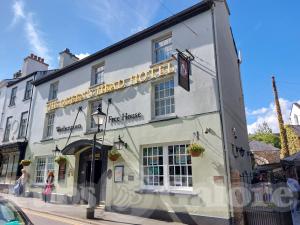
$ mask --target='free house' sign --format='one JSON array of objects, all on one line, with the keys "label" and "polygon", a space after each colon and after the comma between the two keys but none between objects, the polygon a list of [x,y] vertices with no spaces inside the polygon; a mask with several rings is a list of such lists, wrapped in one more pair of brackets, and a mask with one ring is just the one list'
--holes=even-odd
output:
[{"label": "'free house' sign", "polygon": [[122,80],[117,81],[113,83],[104,84],[91,88],[86,91],[72,96],[61,100],[55,100],[47,102],[47,112],[58,108],[62,108],[82,101],[90,98],[103,95],[103,94],[115,91],[139,84],[140,83],[146,82],[150,80],[159,78],[168,75],[173,74],[175,71],[174,67],[171,61],[169,61],[163,64],[158,65],[146,71],[133,75],[129,78]]},{"label": "'free house' sign", "polygon": [[120,116],[119,117],[115,117],[109,116],[108,119],[110,123],[116,123],[129,120],[137,119],[142,117],[142,113],[138,112],[139,113],[127,114],[129,113],[124,113]]}]

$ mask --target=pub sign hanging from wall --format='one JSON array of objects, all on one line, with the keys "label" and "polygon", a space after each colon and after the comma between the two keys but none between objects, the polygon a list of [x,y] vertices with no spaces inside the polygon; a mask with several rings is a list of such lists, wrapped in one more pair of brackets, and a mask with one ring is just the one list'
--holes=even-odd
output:
[{"label": "pub sign hanging from wall", "polygon": [[190,91],[190,78],[189,80],[190,72],[190,61],[189,57],[185,56],[182,52],[179,52],[178,55],[178,82],[179,86],[183,87],[185,90]]}]

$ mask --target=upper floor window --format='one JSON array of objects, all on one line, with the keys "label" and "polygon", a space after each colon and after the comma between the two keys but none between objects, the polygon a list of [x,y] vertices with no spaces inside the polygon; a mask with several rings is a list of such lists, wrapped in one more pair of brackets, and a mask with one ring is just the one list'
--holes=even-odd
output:
[{"label": "upper floor window", "polygon": [[93,129],[97,128],[97,125],[91,115],[93,113],[97,111],[98,106],[102,107],[102,101],[100,100],[95,100],[97,101],[92,101],[90,104],[90,128]]},{"label": "upper floor window", "polygon": [[163,81],[155,85],[154,89],[155,89],[154,97],[155,99],[154,108],[155,106],[155,117],[163,116],[167,115],[172,114],[175,112],[175,108],[174,91],[174,81],[172,78],[171,80]]},{"label": "upper floor window", "polygon": [[46,117],[46,124],[45,137],[47,138],[51,138],[53,136],[54,120],[55,116],[55,112],[50,112],[52,113],[48,113]]},{"label": "upper floor window", "polygon": [[24,96],[24,100],[30,99],[32,94],[32,89],[33,85],[32,84],[32,80],[30,80],[26,82],[25,92]]},{"label": "upper floor window", "polygon": [[187,153],[188,144],[171,144],[169,145],[164,145],[154,146],[143,148],[142,157],[142,165],[143,183],[145,188],[156,189],[165,189],[170,190],[174,189],[181,190],[191,190],[193,185],[192,178],[192,167],[191,156]]},{"label": "upper floor window", "polygon": [[171,58],[172,52],[172,41],[171,36],[169,36],[162,39],[160,39],[154,42],[154,63],[157,63],[168,59]]},{"label": "upper floor window", "polygon": [[58,80],[57,82],[50,84],[49,95],[48,101],[49,99],[49,101],[57,98],[58,88]]},{"label": "upper floor window", "polygon": [[294,116],[295,125],[299,125],[299,122],[298,117],[299,116],[295,115]]},{"label": "upper floor window", "polygon": [[16,97],[17,87],[15,87],[11,89],[10,103],[8,104],[11,106],[15,105]]},{"label": "upper floor window", "polygon": [[28,117],[28,112],[24,112],[21,114],[20,125],[19,129],[19,133],[18,137],[20,138],[24,138],[26,134],[27,121]]},{"label": "upper floor window", "polygon": [[3,141],[9,141],[10,134],[12,125],[12,118],[14,117],[8,117],[6,123],[6,125],[4,135]]},{"label": "upper floor window", "polygon": [[94,85],[100,84],[104,83],[104,65],[98,65],[100,66],[95,66],[93,69],[92,77],[92,81],[91,84]]}]

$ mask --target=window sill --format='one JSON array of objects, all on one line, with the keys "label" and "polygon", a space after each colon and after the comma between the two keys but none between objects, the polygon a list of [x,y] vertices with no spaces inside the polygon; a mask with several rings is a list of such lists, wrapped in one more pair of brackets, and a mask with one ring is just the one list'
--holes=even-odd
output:
[{"label": "window sill", "polygon": [[198,194],[192,192],[182,191],[165,191],[155,190],[143,189],[139,189],[141,190],[136,190],[135,193],[140,194],[147,194],[164,195],[169,195],[173,196],[175,195],[192,196],[198,196]]},{"label": "window sill", "polygon": [[58,100],[58,98],[53,98],[55,99],[50,99],[47,101],[47,105],[48,104],[52,102],[54,102]]},{"label": "window sill", "polygon": [[173,58],[170,58],[156,63],[153,63],[151,66],[150,64],[150,68],[156,67],[166,63],[170,62],[174,60]]},{"label": "window sill", "polygon": [[8,105],[8,107],[15,107],[17,105],[13,104],[9,104],[11,105]]},{"label": "window sill", "polygon": [[176,119],[179,117],[176,115],[171,115],[173,116],[168,116],[157,118],[152,119],[148,122],[151,123],[163,121],[172,120],[172,119]]},{"label": "window sill", "polygon": [[105,82],[101,82],[103,83],[95,84],[90,85],[89,89],[92,89],[98,86],[105,84]]},{"label": "window sill", "polygon": [[52,136],[51,138],[44,138],[41,140],[39,141],[41,142],[52,141],[53,140]]},{"label": "window sill", "polygon": [[38,188],[43,187],[46,185],[43,183],[35,183],[29,186],[32,188]]}]

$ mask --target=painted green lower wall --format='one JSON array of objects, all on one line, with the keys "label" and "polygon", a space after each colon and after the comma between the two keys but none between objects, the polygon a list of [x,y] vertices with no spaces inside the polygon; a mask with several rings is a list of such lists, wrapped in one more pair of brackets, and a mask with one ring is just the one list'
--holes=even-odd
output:
[{"label": "painted green lower wall", "polygon": [[[129,127],[129,126],[122,129],[106,131],[105,142],[112,144],[115,139],[120,135],[124,141],[128,143],[128,149],[121,151],[122,156],[117,162],[108,161],[108,169],[114,170],[115,165],[124,165],[124,182],[115,184],[113,175],[110,180],[107,178],[106,196],[105,207],[117,206],[121,210],[125,211],[130,208],[151,209],[155,209],[164,210],[170,212],[184,212],[195,215],[224,218],[229,218],[228,205],[227,206],[228,198],[224,181],[226,180],[219,115],[218,113],[208,114],[174,119],[166,121],[154,122],[139,126]],[[198,142],[205,147],[206,150],[203,157],[192,158],[192,168],[193,188],[192,192],[187,193],[183,193],[179,191],[173,191],[163,190],[159,193],[143,193],[143,186],[140,171],[140,156],[142,147],[150,145],[165,144],[191,143],[193,141]],[[79,155],[74,156],[68,156],[67,176],[64,183],[59,183],[55,182],[55,193],[71,196],[75,196],[78,171]],[[51,152],[57,144],[61,149],[65,145],[66,139],[51,141],[47,141],[40,143],[30,143],[27,150],[27,156],[33,159],[38,156],[54,154]],[[31,184],[34,184],[35,165],[33,162],[29,169],[31,175]],[[93,139],[89,136],[84,135],[71,138],[69,143],[81,139]],[[41,192],[42,188],[32,186],[29,191],[36,192]],[[213,132],[205,134],[206,128],[210,128]],[[56,175],[57,176],[58,165],[55,165]],[[197,140],[197,135],[195,135],[198,130],[199,134],[199,140]],[[129,176],[134,180],[127,180]]]}]

